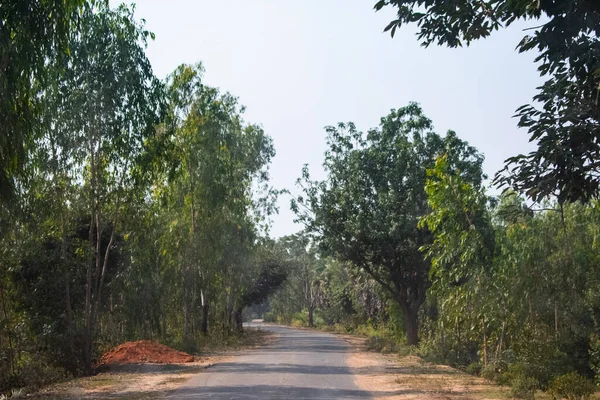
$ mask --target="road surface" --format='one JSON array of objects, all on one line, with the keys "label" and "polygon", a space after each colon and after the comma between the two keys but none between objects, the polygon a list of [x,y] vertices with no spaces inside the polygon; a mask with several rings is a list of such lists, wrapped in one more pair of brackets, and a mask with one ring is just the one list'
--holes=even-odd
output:
[{"label": "road surface", "polygon": [[368,399],[372,397],[366,392],[362,391],[355,385],[353,375],[345,363],[350,349],[346,343],[333,335],[305,330],[299,330],[277,326],[265,325],[260,328],[269,330],[277,334],[275,341],[267,346],[249,351],[226,362],[218,363],[190,379],[185,386],[168,397],[172,400],[205,399],[227,400],[236,399],[309,399],[323,400],[346,399]]}]

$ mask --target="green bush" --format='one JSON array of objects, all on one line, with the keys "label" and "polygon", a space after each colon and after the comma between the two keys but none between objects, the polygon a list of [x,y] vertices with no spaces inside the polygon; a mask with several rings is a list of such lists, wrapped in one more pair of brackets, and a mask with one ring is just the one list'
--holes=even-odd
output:
[{"label": "green bush", "polygon": [[589,360],[590,366],[595,374],[596,383],[600,384],[600,338],[594,333],[590,338]]},{"label": "green bush", "polygon": [[495,381],[499,383],[506,383],[506,372],[508,371],[508,367],[507,363],[501,360],[495,360],[488,363],[486,367],[482,368],[480,375],[484,378],[488,380]]},{"label": "green bush", "polygon": [[555,399],[560,399],[565,398],[569,400],[586,400],[594,393],[596,388],[594,383],[590,380],[574,372],[554,378],[550,384],[548,392]]},{"label": "green bush", "polygon": [[483,366],[482,365],[480,362],[473,362],[466,367],[466,371],[468,374],[475,375],[480,375]]},{"label": "green bush", "polygon": [[529,400],[533,400],[535,397],[535,393],[539,386],[539,382],[535,378],[522,375],[514,376],[511,382],[511,393],[513,397],[518,398]]},{"label": "green bush", "polygon": [[277,322],[277,318],[275,314],[272,312],[267,312],[263,314],[263,318],[264,322],[270,323],[274,323]]},{"label": "green bush", "polygon": [[524,361],[520,361],[508,365],[508,370],[505,374],[504,381],[511,382],[516,379],[522,377],[530,377],[535,379],[538,383],[540,389],[545,389],[554,375],[547,365],[533,363]]}]

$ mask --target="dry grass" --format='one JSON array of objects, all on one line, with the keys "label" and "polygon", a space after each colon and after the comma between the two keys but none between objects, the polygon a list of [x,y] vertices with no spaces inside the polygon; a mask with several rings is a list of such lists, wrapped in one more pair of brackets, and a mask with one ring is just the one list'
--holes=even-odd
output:
[{"label": "dry grass", "polygon": [[460,399],[477,400],[494,400],[510,398],[510,393],[508,388],[496,385],[481,378],[472,376],[447,366],[428,363],[413,355],[401,356],[390,354],[379,354],[365,350],[365,339],[349,335],[341,336],[352,345],[354,349],[348,360],[349,366],[354,372],[357,385],[365,390],[371,391],[375,397],[390,400],[410,400],[433,399],[456,400]]}]

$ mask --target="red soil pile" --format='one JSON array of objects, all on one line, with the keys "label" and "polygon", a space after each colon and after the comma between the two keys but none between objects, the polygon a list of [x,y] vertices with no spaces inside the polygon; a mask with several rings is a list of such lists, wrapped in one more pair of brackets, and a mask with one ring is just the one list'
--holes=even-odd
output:
[{"label": "red soil pile", "polygon": [[184,352],[178,351],[165,345],[155,342],[147,340],[142,340],[134,342],[127,342],[120,345],[104,354],[99,361],[98,365],[119,364],[152,363],[168,364],[175,363],[186,363],[194,361],[194,357]]}]

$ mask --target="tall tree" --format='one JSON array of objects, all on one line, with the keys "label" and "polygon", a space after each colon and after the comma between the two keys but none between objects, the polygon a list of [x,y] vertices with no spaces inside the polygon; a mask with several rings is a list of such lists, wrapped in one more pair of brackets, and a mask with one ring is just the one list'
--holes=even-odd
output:
[{"label": "tall tree", "polygon": [[565,0],[561,1],[541,0],[526,0],[522,1],[500,0],[475,1],[467,0],[448,1],[444,0],[380,0],[375,5],[376,11],[388,6],[398,9],[397,17],[386,26],[393,36],[397,28],[410,23],[418,24],[418,38],[425,47],[433,43],[455,47],[489,36],[492,32],[508,26],[517,21],[540,21],[542,25],[531,28],[532,32],[523,37],[517,48],[521,52],[537,49],[540,75],[549,78],[539,89],[533,104],[520,107],[517,111],[519,126],[528,130],[531,141],[537,143],[537,149],[526,155],[519,155],[508,159],[505,168],[494,179],[498,184],[507,185],[525,194],[536,202],[552,194],[561,202],[597,198],[600,192],[600,94],[600,4],[596,1]]},{"label": "tall tree", "polygon": [[[58,162],[68,163],[55,171],[69,171],[72,177],[85,182],[85,198],[88,203],[89,220],[88,233],[88,262],[86,278],[84,329],[85,346],[84,353],[86,370],[91,373],[92,361],[92,344],[109,260],[123,216],[123,205],[129,202],[132,191],[137,190],[134,175],[145,149],[145,142],[151,136],[159,119],[163,96],[162,85],[154,76],[144,50],[147,39],[151,34],[133,18],[133,9],[124,5],[112,10],[107,4],[99,3],[97,7],[86,9],[82,14],[78,31],[69,42],[71,57],[56,64],[56,80],[48,93],[49,107],[53,107],[48,138],[60,146]],[[101,247],[102,232],[110,232],[106,249]],[[67,199],[63,199],[63,207],[68,207]]]},{"label": "tall tree", "polygon": [[326,153],[324,167],[328,178],[321,182],[311,182],[307,166],[303,171],[305,196],[291,204],[311,233],[316,234],[325,253],[346,261],[367,272],[389,293],[402,309],[408,344],[418,344],[418,312],[426,297],[430,264],[419,249],[431,241],[431,233],[418,227],[418,220],[428,212],[427,195],[424,190],[427,170],[432,167],[438,155],[447,154],[452,169],[461,171],[467,181],[480,186],[483,174],[481,168],[483,156],[450,131],[443,138],[432,131],[432,122],[427,119],[418,105],[413,103],[382,118],[380,127],[363,134],[350,123],[327,128],[329,149]]}]

